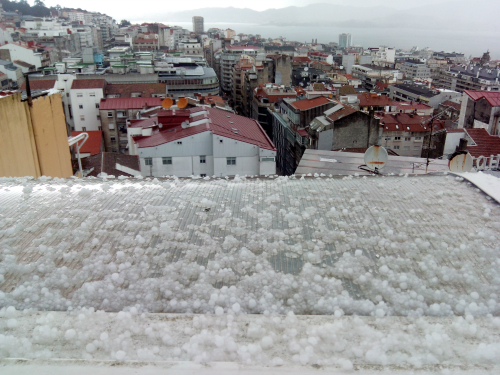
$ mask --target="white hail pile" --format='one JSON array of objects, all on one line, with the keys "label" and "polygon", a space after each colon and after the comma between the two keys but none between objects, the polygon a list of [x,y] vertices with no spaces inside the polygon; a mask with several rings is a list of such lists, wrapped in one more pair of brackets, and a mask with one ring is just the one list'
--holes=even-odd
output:
[{"label": "white hail pile", "polygon": [[[274,318],[284,322],[295,314],[360,315],[378,318],[390,316],[460,316],[461,322],[471,322],[474,317],[487,317],[498,330],[500,281],[499,206],[461,179],[447,176],[413,178],[395,177],[350,177],[339,179],[318,176],[299,180],[294,178],[182,180],[171,178],[164,180],[114,180],[0,179],[0,304],[6,328],[16,330],[15,310],[73,311],[79,319],[83,313],[81,327],[55,326],[41,321],[32,337],[14,342],[0,334],[0,348],[13,345],[20,348],[62,337],[71,342],[86,342],[86,352],[91,353],[103,346],[115,359],[140,358],[141,354],[131,354],[122,348],[135,331],[131,326],[115,344],[107,343],[105,328],[98,329],[99,313],[87,309],[121,312],[118,317],[131,317],[144,312],[195,313],[213,314],[208,323],[227,325],[224,337],[212,330],[198,331],[187,347],[177,347],[168,357],[201,360],[205,339],[221,349],[209,355],[211,360],[256,359],[278,340],[293,342],[292,325],[283,328],[286,333],[277,338],[263,327],[257,329],[260,346],[243,348],[225,337],[242,333],[230,331],[230,317],[242,314],[264,314],[263,319],[274,327]],[[316,363],[319,357],[312,353],[332,327],[325,326],[289,351],[299,362]],[[168,333],[159,326],[150,334],[168,344]],[[443,346],[444,335],[430,339],[438,347]],[[153,357],[159,353],[153,348],[143,355]],[[307,361],[299,358],[305,352]]]}]

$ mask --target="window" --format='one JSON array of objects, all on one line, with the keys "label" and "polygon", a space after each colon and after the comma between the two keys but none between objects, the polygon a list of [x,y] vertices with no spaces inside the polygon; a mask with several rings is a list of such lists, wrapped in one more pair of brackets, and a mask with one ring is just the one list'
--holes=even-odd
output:
[{"label": "window", "polygon": [[172,157],[163,157],[162,160],[163,165],[171,165],[172,163]]},{"label": "window", "polygon": [[109,123],[108,126],[110,130],[114,130],[115,128],[115,124],[113,123]]},{"label": "window", "polygon": [[236,157],[228,157],[226,158],[227,162],[227,165],[236,165]]},{"label": "window", "polygon": [[386,141],[390,141],[392,139],[389,137],[385,137],[385,138]]},{"label": "window", "polygon": [[85,119],[84,115],[80,115],[80,119],[81,121],[85,121]]},{"label": "window", "polygon": [[223,140],[221,138],[220,143],[223,143]]},{"label": "window", "polygon": [[399,150],[400,146],[395,146],[393,147],[395,150]]},{"label": "window", "polygon": [[86,131],[86,127],[82,127],[82,131]]},{"label": "window", "polygon": [[66,97],[69,97],[71,95],[68,93],[66,93]]},{"label": "window", "polygon": [[393,138],[395,139],[393,140],[397,141],[401,140],[401,137],[399,136],[397,136]]},{"label": "window", "polygon": [[98,126],[98,130],[101,131],[102,131],[102,126]]},{"label": "window", "polygon": [[206,177],[206,174],[202,174],[199,176],[203,177]]},{"label": "window", "polygon": [[97,120],[100,120],[100,115],[97,115]]},{"label": "window", "polygon": [[112,137],[114,136],[110,137],[110,141],[112,142],[116,142],[116,137]]},{"label": "window", "polygon": [[205,164],[206,162],[206,157],[205,155],[201,155],[200,158],[200,163],[201,163]]},{"label": "window", "polygon": [[273,157],[262,157],[261,160],[263,162],[274,162],[275,160],[275,158]]},{"label": "window", "polygon": [[405,137],[404,140],[407,141],[411,141],[411,137]]},{"label": "window", "polygon": [[109,111],[108,110],[107,116],[109,117],[113,117],[113,112]]},{"label": "window", "polygon": [[410,147],[409,146],[405,146],[404,145],[403,150],[409,151],[410,149]]},{"label": "window", "polygon": [[81,93],[77,93],[77,97],[83,97],[83,94]]},{"label": "window", "polygon": [[83,109],[83,105],[81,103],[79,106],[79,109]]},{"label": "window", "polygon": [[178,146],[179,145],[182,145],[182,141],[177,141]]},{"label": "window", "polygon": [[414,151],[419,151],[420,149],[420,147],[418,146],[414,146]]},{"label": "window", "polygon": [[414,140],[416,141],[420,141],[422,137],[415,137]]},{"label": "window", "polygon": [[90,98],[91,97],[95,97],[95,93],[89,93]]},{"label": "window", "polygon": [[131,97],[141,97],[142,95],[142,93],[138,92],[133,92],[132,94],[131,92]]},{"label": "window", "polygon": [[145,165],[147,166],[151,166],[153,165],[153,161],[151,157],[146,157],[148,158],[144,158]]},{"label": "window", "polygon": [[99,103],[95,103],[95,108],[99,109]]}]

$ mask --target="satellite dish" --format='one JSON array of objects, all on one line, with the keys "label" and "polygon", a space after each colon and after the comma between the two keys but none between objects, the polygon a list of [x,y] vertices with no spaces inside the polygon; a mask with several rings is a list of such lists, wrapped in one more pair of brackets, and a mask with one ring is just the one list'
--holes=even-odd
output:
[{"label": "satellite dish", "polygon": [[449,159],[448,165],[451,172],[468,172],[472,169],[473,165],[473,160],[471,155],[467,152],[466,154],[461,154],[455,155],[450,161]]},{"label": "satellite dish", "polygon": [[162,107],[165,109],[169,109],[173,104],[173,100],[170,98],[165,98],[162,102]]},{"label": "satellite dish", "polygon": [[364,155],[364,160],[366,165],[370,170],[375,171],[383,169],[388,160],[388,156],[387,152],[384,147],[378,145],[374,145],[367,149]]},{"label": "satellite dish", "polygon": [[305,67],[304,70],[305,71],[307,72],[309,69],[308,67]]},{"label": "satellite dish", "polygon": [[188,103],[188,102],[186,98],[179,98],[177,102],[177,106],[178,108],[183,109],[187,107]]}]

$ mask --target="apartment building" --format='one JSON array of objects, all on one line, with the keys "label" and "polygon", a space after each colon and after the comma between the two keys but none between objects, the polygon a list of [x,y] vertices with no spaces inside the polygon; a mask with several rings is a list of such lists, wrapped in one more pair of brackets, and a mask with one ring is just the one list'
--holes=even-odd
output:
[{"label": "apartment building", "polygon": [[192,56],[193,57],[203,57],[203,49],[202,44],[195,39],[190,39],[186,41],[179,42],[178,47],[178,51],[183,55],[188,57]]},{"label": "apartment building", "polygon": [[197,34],[203,34],[204,32],[204,18],[199,16],[193,16],[192,18],[193,28],[193,32]]},{"label": "apartment building", "polygon": [[399,69],[406,79],[426,79],[431,78],[431,70],[425,63],[421,62],[405,61],[404,63],[400,63],[396,64],[396,68]]},{"label": "apartment building", "polygon": [[72,130],[77,131],[84,131],[89,130],[94,131],[101,130],[101,121],[99,111],[99,104],[101,99],[105,97],[106,80],[102,79],[75,79],[72,83],[70,92],[71,106],[69,110],[73,116],[74,125]]},{"label": "apartment building", "polygon": [[439,104],[447,100],[460,101],[461,94],[459,92],[442,89],[433,90],[435,89],[429,89],[427,86],[414,84],[397,84],[389,86],[389,95],[391,99],[399,101],[412,101],[421,102],[430,106],[436,109],[438,108]]},{"label": "apartment building", "polygon": [[11,61],[1,60],[0,58],[0,72],[4,74],[8,78],[9,82],[10,88],[16,88],[20,86],[24,80],[21,68],[16,66]]},{"label": "apartment building", "polygon": [[0,59],[8,60],[10,61],[21,60],[29,64],[34,65],[38,69],[52,65],[54,62],[51,54],[52,50],[47,47],[38,45],[33,42],[15,42],[0,46]]},{"label": "apartment building", "polygon": [[456,91],[461,93],[466,90],[479,91],[500,91],[500,68],[495,68],[483,67],[476,65],[457,65],[446,70],[440,72],[439,81],[438,80],[440,86],[446,89]]},{"label": "apartment building", "polygon": [[128,145],[127,129],[131,120],[140,118],[141,113],[152,114],[149,110],[156,107],[160,109],[163,98],[159,97],[128,97],[126,98],[118,98],[102,99],[99,104],[100,126],[103,132],[104,143],[106,152],[114,152],[127,153],[127,143]]},{"label": "apartment building", "polygon": [[254,176],[276,174],[276,148],[259,124],[254,120],[239,116],[220,109],[206,106],[202,106],[184,110],[178,109],[158,112],[158,117],[134,121],[129,125],[130,145],[130,154],[139,156],[142,176],[159,176],[174,175],[179,177],[200,176],[215,176],[220,177],[240,175]]},{"label": "apartment building", "polygon": [[244,54],[254,58],[256,57],[258,53],[260,48],[256,46],[248,45],[227,45],[223,50],[220,55],[220,80],[222,90],[227,94],[225,95],[230,95],[232,91],[233,73],[233,68],[239,60],[241,55]]},{"label": "apartment building", "polygon": [[361,65],[352,65],[352,73],[353,77],[359,78],[361,80],[364,87],[365,88],[370,91],[376,86],[377,82],[390,83],[396,83],[397,81],[402,79],[402,73],[398,69],[370,64],[365,64]]},{"label": "apartment building", "polygon": [[458,126],[458,128],[483,128],[490,134],[494,136],[500,135],[500,92],[482,91],[477,91],[465,90],[462,96],[462,100]]},{"label": "apartment building", "polygon": [[[380,127],[382,131],[382,135],[380,141],[380,145],[392,150],[400,156],[411,156],[415,157],[426,156],[422,151],[424,147],[424,137],[431,132],[431,116],[421,116],[411,113],[378,113],[377,116],[380,120]],[[444,121],[434,120],[432,126],[434,126],[433,133],[444,130]]]},{"label": "apartment building", "polygon": [[158,82],[167,84],[167,90],[166,95],[175,98],[188,96],[192,96],[196,93],[207,95],[209,94],[214,95],[219,95],[219,83],[214,69],[193,64],[180,64],[177,66],[171,66],[174,64],[155,65],[155,71],[158,75]]},{"label": "apartment building", "polygon": [[367,48],[372,58],[373,64],[378,65],[385,66],[389,64],[395,64],[395,48],[383,47],[377,47],[373,48]]}]

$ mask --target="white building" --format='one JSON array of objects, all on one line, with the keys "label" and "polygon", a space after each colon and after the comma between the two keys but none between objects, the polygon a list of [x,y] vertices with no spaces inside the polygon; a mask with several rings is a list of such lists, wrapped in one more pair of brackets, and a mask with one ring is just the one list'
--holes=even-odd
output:
[{"label": "white building", "polygon": [[352,46],[352,38],[351,34],[347,33],[343,33],[339,35],[339,47],[344,48],[348,48]]},{"label": "white building", "polygon": [[13,61],[20,60],[32,65],[34,65],[38,69],[44,66],[48,66],[50,64],[46,64],[45,54],[40,50],[31,42],[27,43],[23,42],[16,42],[14,43],[9,43],[0,47],[0,50],[8,50],[10,54],[10,60]]},{"label": "white building", "polygon": [[105,97],[104,93],[106,82],[104,79],[77,79],[72,82],[70,93],[71,105],[70,113],[72,113],[74,124],[73,130],[79,131],[94,130],[100,130],[101,125],[99,113],[99,104],[101,99]]},{"label": "white building", "polygon": [[76,21],[80,22],[85,23],[85,13],[81,12],[70,12],[69,15],[70,20],[72,21]]},{"label": "white building", "polygon": [[383,47],[377,47],[375,48],[369,48],[370,53],[372,57],[372,60],[374,64],[381,64],[383,65],[384,63],[393,64],[395,61],[395,48]]},{"label": "white building", "polygon": [[276,173],[276,148],[257,121],[215,108],[202,106],[184,110],[172,110],[159,112],[157,117],[150,118],[131,124],[128,128],[130,154],[139,156],[140,160],[141,172],[143,176],[159,176],[174,175],[180,177],[188,177],[192,175],[204,176],[265,175]]}]

